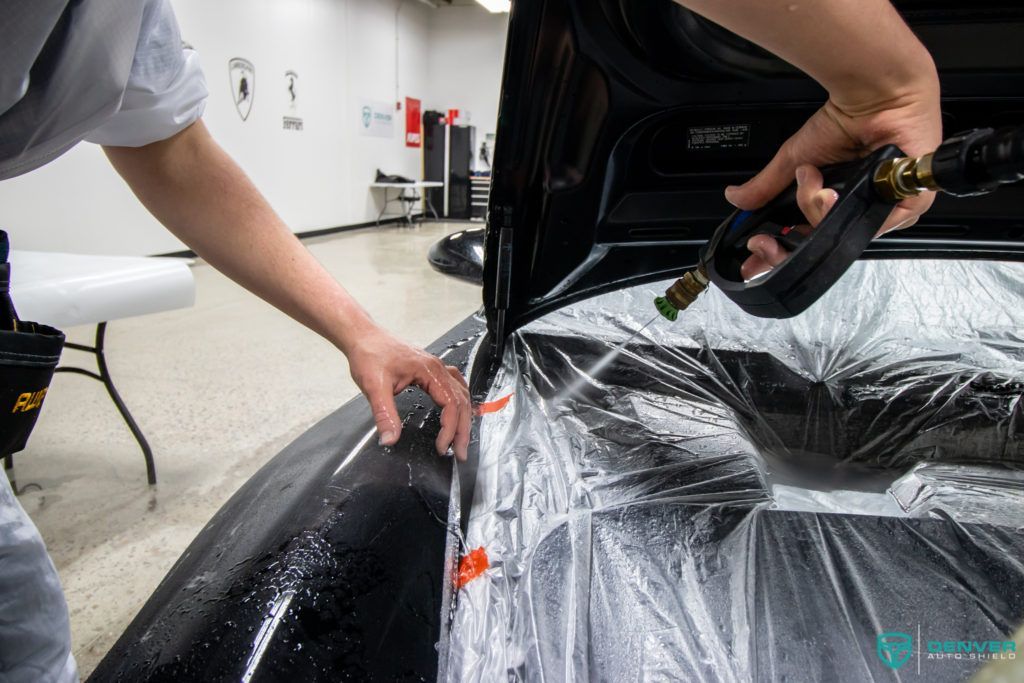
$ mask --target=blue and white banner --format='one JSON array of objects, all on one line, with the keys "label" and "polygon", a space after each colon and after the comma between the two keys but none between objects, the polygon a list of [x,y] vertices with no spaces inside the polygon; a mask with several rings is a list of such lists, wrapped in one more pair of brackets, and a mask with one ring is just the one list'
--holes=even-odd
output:
[{"label": "blue and white banner", "polygon": [[361,135],[385,138],[393,138],[395,127],[395,108],[393,104],[385,102],[364,100],[360,104],[358,114],[357,124]]}]

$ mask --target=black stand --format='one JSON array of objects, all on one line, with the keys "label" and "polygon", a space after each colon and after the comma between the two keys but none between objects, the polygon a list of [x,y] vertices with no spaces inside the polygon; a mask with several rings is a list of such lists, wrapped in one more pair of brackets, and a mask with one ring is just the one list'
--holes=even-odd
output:
[{"label": "black stand", "polygon": [[[415,205],[421,201],[424,201],[424,197],[415,192],[415,185],[408,188],[398,188],[384,187],[384,204],[376,220],[376,225],[379,226],[387,211],[389,204],[397,201],[402,208],[402,213],[396,214],[410,226],[414,225],[415,219],[414,213]],[[428,211],[432,214],[435,220],[439,220],[439,217],[429,198],[429,193],[425,193],[425,203]],[[398,194],[393,198],[389,196],[390,189],[398,189]],[[412,190],[411,195],[408,190]]]},{"label": "black stand", "polygon": [[156,485],[155,464],[151,448],[141,430],[130,413],[115,387],[107,366],[104,350],[104,341],[107,322],[102,322],[97,325],[94,346],[66,342],[64,347],[95,354],[99,373],[84,369],[73,367],[58,367],[55,372],[64,372],[83,375],[102,382],[111,398],[143,452],[147,470],[147,480],[150,485]]},{"label": "black stand", "polygon": [[8,454],[3,456],[5,473],[8,479],[14,494],[19,496],[34,487],[38,490],[42,490],[40,484],[30,483],[20,489],[15,478],[14,467],[13,454]]}]

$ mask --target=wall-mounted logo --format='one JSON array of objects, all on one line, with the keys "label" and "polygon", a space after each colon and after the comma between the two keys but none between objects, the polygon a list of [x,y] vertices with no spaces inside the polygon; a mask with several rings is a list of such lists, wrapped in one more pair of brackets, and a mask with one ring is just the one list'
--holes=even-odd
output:
[{"label": "wall-mounted logo", "polygon": [[289,108],[293,111],[295,111],[297,107],[297,102],[298,74],[292,70],[285,71],[286,88]]},{"label": "wall-mounted logo", "polygon": [[385,138],[393,138],[395,126],[395,103],[370,100],[359,101],[358,129],[361,136],[365,136]]},{"label": "wall-mounted logo", "polygon": [[253,105],[255,90],[255,69],[251,62],[242,58],[234,58],[229,60],[229,73],[233,99],[236,109],[243,121],[247,120]]},{"label": "wall-mounted logo", "polygon": [[302,131],[304,126],[302,118],[298,116],[298,74],[292,70],[285,71],[285,97],[288,114],[282,117],[284,130]]},{"label": "wall-mounted logo", "polygon": [[876,641],[876,651],[881,661],[893,670],[897,670],[905,664],[911,658],[913,649],[913,640],[910,635],[900,632],[886,632],[878,635]]}]

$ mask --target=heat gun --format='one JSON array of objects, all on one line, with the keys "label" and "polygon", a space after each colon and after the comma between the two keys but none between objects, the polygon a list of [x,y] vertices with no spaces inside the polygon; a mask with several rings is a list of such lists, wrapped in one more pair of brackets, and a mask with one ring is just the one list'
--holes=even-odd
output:
[{"label": "heat gun", "polygon": [[[824,294],[863,253],[897,203],[926,191],[940,191],[957,197],[989,193],[1001,185],[1024,180],[1024,125],[994,130],[990,128],[971,130],[944,141],[935,152],[918,157],[909,157],[894,145],[882,147],[863,159],[822,169],[825,187],[834,188],[840,197],[818,226],[806,235],[793,227],[806,221],[797,204],[795,183],[760,210],[734,212],[716,230],[702,254],[698,266],[675,282],[655,303],[660,314],[672,321],[712,283],[748,314],[768,318],[787,318],[800,314]],[[767,273],[747,281],[742,277],[740,267],[752,255],[746,246],[749,238],[761,234],[771,235],[790,253],[786,260]]]}]

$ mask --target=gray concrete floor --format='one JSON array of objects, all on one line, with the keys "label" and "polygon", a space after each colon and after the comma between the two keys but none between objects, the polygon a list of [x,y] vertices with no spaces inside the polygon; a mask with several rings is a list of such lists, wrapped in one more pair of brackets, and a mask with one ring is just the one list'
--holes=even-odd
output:
[{"label": "gray concrete floor", "polygon": [[[147,487],[142,455],[100,383],[80,376],[56,375],[29,447],[15,458],[18,485],[38,484],[19,498],[41,531],[64,585],[70,610],[74,652],[84,679],[112,645],[181,553],[215,512],[257,469],[303,431],[357,393],[343,356],[327,343],[201,263],[194,267],[198,297],[194,308],[110,323],[107,336],[108,360],[116,385],[154,448],[159,484]],[[307,242],[314,254],[384,326],[414,344],[424,346],[481,306],[481,289],[435,273],[426,262],[427,247],[443,235],[466,226],[435,223],[412,228],[386,227],[348,232]],[[66,329],[70,341],[89,342],[95,328]],[[93,358],[69,349],[62,362],[88,366]]]}]

